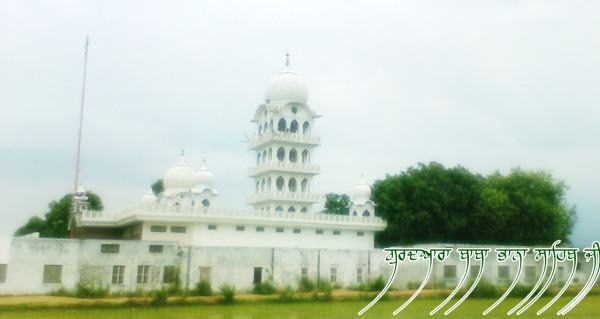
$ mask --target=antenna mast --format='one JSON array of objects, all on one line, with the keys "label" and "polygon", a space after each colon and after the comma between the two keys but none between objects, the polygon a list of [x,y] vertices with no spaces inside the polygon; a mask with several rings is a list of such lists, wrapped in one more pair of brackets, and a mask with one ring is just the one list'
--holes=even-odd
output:
[{"label": "antenna mast", "polygon": [[82,89],[80,111],[79,125],[78,138],[77,150],[76,161],[76,168],[74,186],[74,194],[78,193],[79,186],[80,164],[80,159],[82,136],[82,129],[84,109],[85,94],[86,82],[87,60],[88,56],[89,35],[86,36],[84,59],[83,80]]}]

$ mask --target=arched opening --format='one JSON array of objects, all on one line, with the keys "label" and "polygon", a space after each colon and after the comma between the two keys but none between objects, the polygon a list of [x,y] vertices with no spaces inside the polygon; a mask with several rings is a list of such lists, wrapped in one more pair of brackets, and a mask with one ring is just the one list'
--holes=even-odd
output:
[{"label": "arched opening", "polygon": [[301,191],[303,192],[307,192],[308,190],[308,180],[305,178],[304,178],[301,183]]},{"label": "arched opening", "polygon": [[306,120],[303,124],[303,134],[308,135],[310,134],[310,123],[307,121]]},{"label": "arched opening", "polygon": [[295,211],[296,211],[294,207],[292,206],[293,207],[289,207],[288,212],[291,213],[295,213]]},{"label": "arched opening", "polygon": [[261,158],[261,154],[262,153],[258,152],[256,161],[257,165],[260,164]]},{"label": "arched opening", "polygon": [[299,125],[297,121],[295,120],[293,120],[290,125],[290,132],[293,133],[297,133],[298,131]]},{"label": "arched opening", "polygon": [[262,154],[262,160],[263,164],[265,162],[267,158],[267,153],[265,149]]},{"label": "arched opening", "polygon": [[269,148],[268,153],[268,159],[271,160],[272,160],[272,148]]},{"label": "arched opening", "polygon": [[295,178],[291,178],[288,183],[288,188],[290,192],[296,192],[297,188],[297,183]]},{"label": "arched opening", "polygon": [[308,150],[304,150],[302,153],[302,163],[304,164],[308,164],[309,162],[309,154]]},{"label": "arched opening", "polygon": [[281,118],[278,123],[278,131],[283,132],[287,131],[286,130],[287,124],[285,120],[286,119]]},{"label": "arched opening", "polygon": [[259,135],[262,135],[262,125],[259,125],[258,132]]},{"label": "arched opening", "polygon": [[282,178],[281,176],[277,178],[276,182],[276,186],[278,191],[283,191],[284,181],[283,176]]},{"label": "arched opening", "polygon": [[280,213],[283,212],[283,207],[281,206],[277,206],[275,210],[275,211]]},{"label": "arched opening", "polygon": [[259,181],[256,181],[255,192],[258,192],[259,190]]},{"label": "arched opening", "polygon": [[296,150],[297,149],[292,149],[289,154],[289,161],[292,163],[296,163],[297,161],[298,154]]},{"label": "arched opening", "polygon": [[301,209],[301,213],[307,213],[307,207],[302,207]]},{"label": "arched opening", "polygon": [[370,212],[368,210],[364,210],[366,211],[363,211],[362,216],[364,217],[368,217],[370,216]]},{"label": "arched opening", "polygon": [[358,216],[357,211],[353,211],[353,216],[357,216],[357,214]]},{"label": "arched opening", "polygon": [[277,159],[281,162],[283,162],[285,159],[285,149],[283,147],[279,147],[277,151]]},{"label": "arched opening", "polygon": [[269,130],[272,131],[273,131],[273,120],[271,119],[269,123]]},{"label": "arched opening", "polygon": [[264,191],[265,189],[266,182],[264,178],[261,182],[261,191]]},{"label": "arched opening", "polygon": [[268,131],[268,124],[269,123],[265,122],[263,128],[263,132],[265,135]]},{"label": "arched opening", "polygon": [[267,181],[267,187],[268,191],[271,191],[271,177],[269,177]]},{"label": "arched opening", "polygon": [[203,207],[208,208],[210,205],[210,201],[208,199],[204,199],[203,201],[202,199],[202,203]]}]

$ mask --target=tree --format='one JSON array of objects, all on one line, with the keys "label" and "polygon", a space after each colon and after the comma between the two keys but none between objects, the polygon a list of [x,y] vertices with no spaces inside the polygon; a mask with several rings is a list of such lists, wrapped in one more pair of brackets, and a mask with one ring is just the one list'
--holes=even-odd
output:
[{"label": "tree", "polygon": [[326,199],[325,205],[325,209],[323,213],[331,214],[344,215],[348,215],[349,211],[350,199],[348,195],[344,194],[329,193],[325,195]]},{"label": "tree", "polygon": [[388,223],[387,229],[376,237],[378,245],[392,245],[400,243],[441,242],[514,244],[548,244],[557,239],[567,241],[575,219],[575,210],[566,206],[564,196],[566,188],[562,182],[556,181],[546,172],[527,172],[517,169],[505,176],[498,173],[485,177],[470,172],[461,166],[446,168],[442,165],[434,162],[426,165],[421,164],[395,176],[387,176],[382,180],[376,181],[373,192],[373,198],[377,205],[376,214],[386,219]]},{"label": "tree", "polygon": [[[68,227],[70,215],[72,211],[72,194],[68,194],[63,196],[60,200],[49,203],[49,211],[45,214],[45,218],[42,218],[35,216],[29,219],[27,223],[15,231],[15,236],[23,236],[35,232],[39,232],[41,237],[62,238],[66,238],[69,236]],[[92,210],[103,210],[103,205],[99,196],[92,192],[86,192],[86,196],[88,197],[88,207]]]},{"label": "tree", "polygon": [[164,191],[164,184],[162,179],[158,179],[158,180],[154,182],[151,186],[152,192],[153,190],[154,195],[158,196],[160,194]]}]

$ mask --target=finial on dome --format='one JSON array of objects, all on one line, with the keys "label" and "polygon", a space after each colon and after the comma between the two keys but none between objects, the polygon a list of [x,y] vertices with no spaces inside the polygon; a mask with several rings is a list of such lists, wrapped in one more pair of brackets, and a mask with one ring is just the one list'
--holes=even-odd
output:
[{"label": "finial on dome", "polygon": [[202,159],[202,163],[201,170],[207,170],[207,161],[205,157]]},{"label": "finial on dome", "polygon": [[286,56],[285,54],[286,58],[285,65],[287,67],[289,67],[290,63],[290,55],[288,51],[286,51]]}]

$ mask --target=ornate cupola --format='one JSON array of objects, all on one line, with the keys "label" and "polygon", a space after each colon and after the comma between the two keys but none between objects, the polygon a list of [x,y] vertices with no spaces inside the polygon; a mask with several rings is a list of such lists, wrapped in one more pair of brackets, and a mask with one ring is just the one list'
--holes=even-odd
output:
[{"label": "ornate cupola", "polygon": [[264,103],[259,106],[252,121],[257,126],[257,130],[251,139],[249,148],[256,152],[256,165],[249,170],[249,176],[254,179],[255,190],[253,194],[249,196],[249,204],[259,211],[268,211],[296,213],[311,213],[312,204],[321,200],[319,196],[311,192],[313,178],[320,173],[320,168],[311,162],[311,156],[315,147],[320,144],[320,138],[313,135],[314,122],[319,116],[308,105],[308,91],[303,79],[289,68],[289,55],[286,55],[286,62],[284,70],[274,75],[270,80],[265,91]]},{"label": "ornate cupola", "polygon": [[355,185],[353,189],[352,200],[350,204],[349,213],[352,216],[357,216],[370,217],[374,216],[375,205],[371,198],[371,188],[365,181],[362,175],[360,183]]}]

